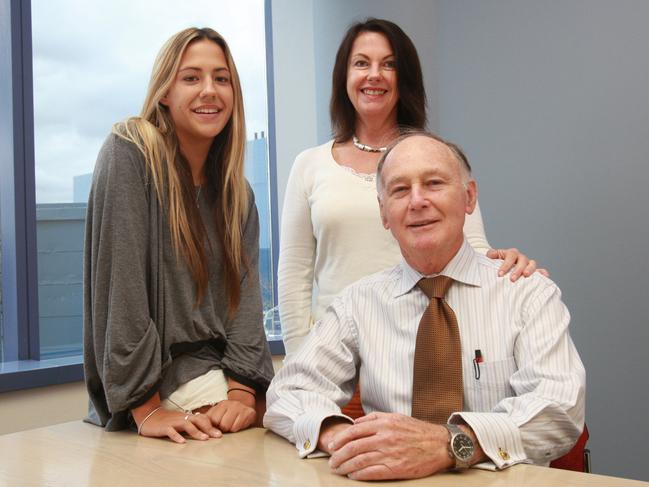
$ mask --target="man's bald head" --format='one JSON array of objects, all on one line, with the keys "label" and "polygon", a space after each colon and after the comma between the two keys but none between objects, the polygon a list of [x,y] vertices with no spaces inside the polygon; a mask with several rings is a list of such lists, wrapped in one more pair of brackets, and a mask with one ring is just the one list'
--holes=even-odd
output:
[{"label": "man's bald head", "polygon": [[394,148],[402,142],[411,137],[417,136],[426,137],[441,144],[446,147],[457,161],[459,165],[462,177],[462,180],[465,184],[472,179],[472,169],[468,160],[461,148],[457,145],[429,132],[421,130],[409,130],[396,139],[393,143],[389,145],[386,151],[382,155],[378,163],[376,179],[377,191],[380,199],[384,185],[383,176],[383,168],[387,160]]}]

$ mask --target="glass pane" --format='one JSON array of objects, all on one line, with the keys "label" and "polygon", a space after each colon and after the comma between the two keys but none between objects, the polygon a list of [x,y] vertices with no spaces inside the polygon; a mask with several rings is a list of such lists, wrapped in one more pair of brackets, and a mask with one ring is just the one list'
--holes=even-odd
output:
[{"label": "glass pane", "polygon": [[115,122],[139,113],[155,55],[164,42],[174,33],[188,26],[209,26],[221,33],[228,40],[242,80],[249,138],[246,173],[254,189],[261,220],[261,250],[260,277],[264,291],[265,310],[273,307],[272,264],[267,131],[267,102],[264,0],[196,0],[182,4],[169,0],[116,0],[109,2],[79,2],[75,0],[32,0],[33,37],[36,185],[40,337],[42,358],[80,353],[82,321],[82,257],[85,210],[93,167],[99,148]]}]

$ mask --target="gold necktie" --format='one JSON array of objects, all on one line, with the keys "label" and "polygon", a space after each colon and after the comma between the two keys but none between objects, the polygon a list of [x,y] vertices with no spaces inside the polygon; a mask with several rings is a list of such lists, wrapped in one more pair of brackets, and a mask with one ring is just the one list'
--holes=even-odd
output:
[{"label": "gold necktie", "polygon": [[461,411],[463,402],[463,387],[460,334],[455,314],[443,298],[454,280],[445,276],[421,279],[417,284],[424,293],[430,298],[430,302],[421,319],[417,334],[414,364],[412,407],[412,417],[434,423],[445,423],[452,412]]}]

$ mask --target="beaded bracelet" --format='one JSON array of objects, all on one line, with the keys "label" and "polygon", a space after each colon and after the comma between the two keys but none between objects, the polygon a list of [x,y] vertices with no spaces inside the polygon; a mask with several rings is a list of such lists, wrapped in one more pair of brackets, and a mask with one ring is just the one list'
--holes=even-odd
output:
[{"label": "beaded bracelet", "polygon": [[144,419],[143,419],[138,427],[137,435],[141,435],[141,431],[144,424],[152,415],[162,408],[162,404],[148,413]]},{"label": "beaded bracelet", "polygon": [[254,397],[256,397],[256,393],[242,388],[233,387],[235,388],[231,388],[227,390],[228,395],[231,391],[241,391],[246,392],[250,394]]}]

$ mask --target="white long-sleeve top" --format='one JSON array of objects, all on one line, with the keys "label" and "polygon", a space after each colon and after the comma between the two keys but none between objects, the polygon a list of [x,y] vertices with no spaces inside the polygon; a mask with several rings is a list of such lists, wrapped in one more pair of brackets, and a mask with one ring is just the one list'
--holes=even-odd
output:
[{"label": "white long-sleeve top", "polygon": [[[314,322],[321,318],[325,309],[343,288],[363,277],[396,265],[401,259],[398,245],[389,231],[384,229],[381,222],[374,175],[358,174],[348,167],[339,165],[332,156],[333,140],[322,145],[306,150],[297,157],[291,170],[285,195],[282,218],[278,275],[278,292],[283,338],[287,355],[295,353]],[[490,248],[485,235],[480,209],[477,205],[474,213],[467,217],[464,229],[465,236],[473,248],[484,254]]]},{"label": "white long-sleeve top", "polygon": [[[583,430],[585,401],[585,370],[568,332],[570,317],[558,287],[549,279],[538,273],[512,283],[507,276],[497,277],[500,262],[478,254],[466,242],[441,273],[455,280],[446,295],[446,301],[456,314],[461,340],[464,395],[464,410],[451,414],[450,422],[464,421],[472,427],[493,468],[502,468],[527,460],[543,465],[569,451]],[[353,395],[357,373],[360,381],[362,405],[366,413],[377,411],[411,414],[414,356],[418,324],[429,300],[416,284],[423,276],[403,261],[397,266],[365,278],[349,286],[332,303],[298,352],[286,360],[267,392],[268,408],[263,425],[295,443],[301,457],[309,455],[317,444],[321,423],[326,417],[341,416],[340,409]],[[477,378],[473,362],[476,350],[480,350],[483,358]]]}]

